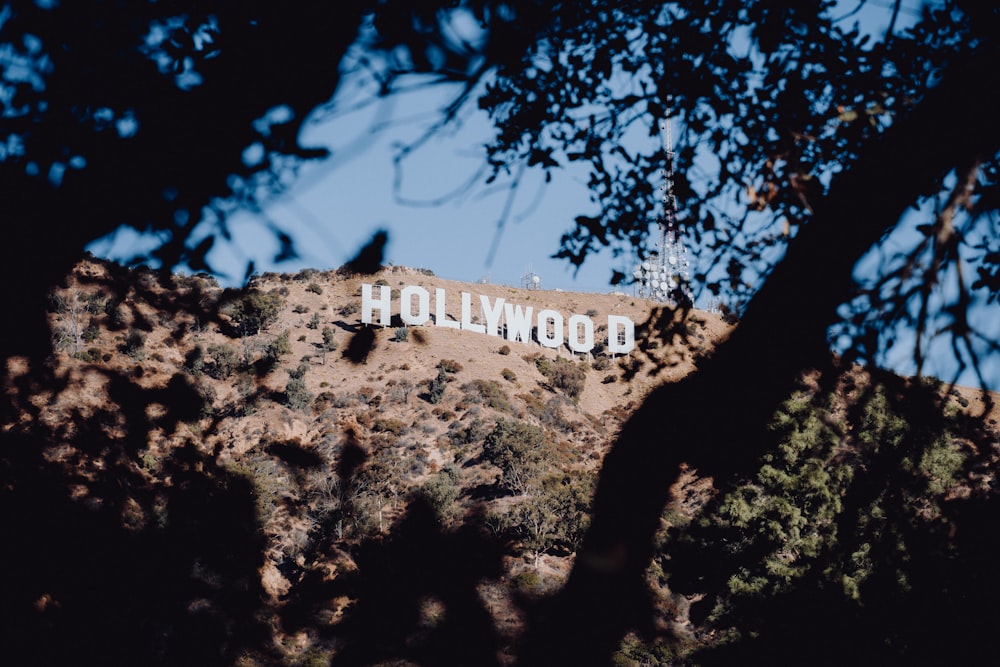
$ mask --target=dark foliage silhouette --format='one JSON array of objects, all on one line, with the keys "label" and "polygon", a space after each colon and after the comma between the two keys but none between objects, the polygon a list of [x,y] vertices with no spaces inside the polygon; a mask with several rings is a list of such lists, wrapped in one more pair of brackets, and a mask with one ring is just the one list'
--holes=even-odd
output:
[{"label": "dark foliage silhouette", "polygon": [[[894,28],[903,3],[895,2],[886,34],[865,35],[828,3],[718,0],[693,7],[641,2],[368,2],[320,3],[228,2],[50,3],[10,0],[0,6],[0,182],[4,183],[4,242],[0,244],[0,302],[5,310],[3,430],[0,434],[0,516],[10,535],[0,566],[13,580],[3,601],[1,637],[13,664],[233,664],[244,656],[273,662],[258,571],[262,563],[259,501],[249,483],[191,442],[167,461],[172,484],[158,487],[139,468],[140,452],[154,430],[175,435],[211,403],[181,374],[159,390],[142,389],[140,363],[127,372],[103,370],[114,409],[67,408],[60,423],[42,423],[33,396],[59,397],[74,381],[44,362],[52,351],[47,311],[49,290],[66,277],[88,242],[125,225],[163,240],[143,261],[167,271],[179,265],[210,272],[209,253],[236,210],[260,211],[262,202],[285,189],[299,166],[326,153],[299,143],[307,115],[328,103],[339,84],[344,56],[356,44],[387,96],[412,74],[463,85],[432,134],[472,100],[489,113],[498,131],[485,152],[490,177],[517,189],[524,168],[551,172],[576,162],[588,165],[597,213],[579,215],[557,253],[577,266],[599,247],[642,248],[654,217],[660,158],[653,144],[632,143],[668,115],[678,120],[678,183],[684,234],[704,252],[696,282],[742,307],[739,328],[687,379],[655,390],[624,428],[602,467],[590,524],[566,587],[530,606],[520,660],[526,664],[605,664],[630,629],[655,637],[656,602],[645,576],[655,557],[676,590],[725,601],[724,583],[763,550],[719,554],[714,528],[693,529],[660,546],[656,539],[671,487],[685,467],[711,478],[720,499],[754,476],[777,440],[769,424],[810,368],[831,388],[853,361],[871,362],[902,333],[945,332],[960,366],[978,370],[983,355],[998,352],[975,310],[996,305],[1000,248],[996,230],[999,130],[989,92],[998,88],[998,9],[972,0],[931,2],[906,30]],[[830,590],[817,567],[777,595],[732,603],[721,618],[695,604],[693,622],[733,622],[748,634],[695,656],[708,665],[758,660],[936,664],[974,656],[998,619],[987,603],[997,592],[988,536],[998,511],[994,494],[985,492],[947,505],[948,531],[908,521],[899,452],[881,452],[844,492],[840,530],[879,493],[908,551],[908,588],[880,569],[861,588],[881,602],[879,620]],[[474,589],[497,574],[497,546],[468,527],[447,533],[417,501],[390,540],[361,542],[357,574],[336,584],[359,601],[342,628],[335,665],[404,658],[425,664],[495,664],[497,643]],[[133,334],[131,351],[152,327],[135,303],[140,296],[162,311],[230,327],[230,318],[196,287],[155,292],[125,273],[110,274],[106,326]],[[917,240],[859,287],[852,269],[923,203]],[[329,631],[311,615],[325,586],[309,561],[299,567],[282,623]],[[324,461],[347,489],[366,467],[364,450],[346,444],[336,461]],[[447,30],[450,13],[468,11],[484,34],[476,45]],[[318,463],[289,444],[272,444],[270,453],[291,470],[314,469]],[[667,313],[648,324],[648,339],[676,340],[686,318]],[[378,235],[347,270],[366,273],[379,266],[386,238]],[[361,364],[376,340],[373,329],[356,332],[343,355]],[[418,613],[426,597],[448,609],[444,624],[431,627]],[[849,341],[839,364],[831,360],[827,333],[832,325]],[[942,405],[908,387],[924,415],[941,414]],[[275,228],[281,259],[295,255],[294,238]],[[336,531],[331,523],[308,546],[318,555]],[[923,431],[913,428],[903,440],[919,450]],[[75,460],[60,459],[59,443],[73,443]],[[818,556],[836,565],[849,545]],[[845,634],[858,642],[826,653]],[[915,366],[922,369],[927,351],[916,347]],[[425,136],[400,151],[401,164]]]}]

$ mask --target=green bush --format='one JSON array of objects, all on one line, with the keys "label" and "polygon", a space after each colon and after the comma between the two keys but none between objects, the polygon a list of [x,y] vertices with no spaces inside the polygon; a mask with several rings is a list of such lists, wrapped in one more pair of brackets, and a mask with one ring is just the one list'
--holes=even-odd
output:
[{"label": "green bush", "polygon": [[576,400],[583,391],[586,378],[586,372],[581,364],[562,358],[552,360],[540,355],[535,361],[536,366],[552,387],[561,391],[571,398]]},{"label": "green bush", "polygon": [[315,283],[311,283],[307,286],[306,291],[319,295],[323,294],[323,290],[322,287]]},{"label": "green bush", "polygon": [[541,585],[541,578],[537,571],[533,569],[525,569],[513,577],[513,584],[518,591],[529,594],[537,592]]},{"label": "green bush", "polygon": [[83,332],[81,337],[84,342],[90,343],[96,340],[100,334],[100,327],[95,318],[91,317],[87,327]]},{"label": "green bush", "polygon": [[449,439],[453,445],[458,446],[470,444],[477,442],[485,438],[489,431],[485,422],[477,417],[466,423],[455,421],[452,422],[447,434]]},{"label": "green bush", "polygon": [[485,439],[483,447],[485,459],[501,470],[500,484],[515,494],[524,494],[534,485],[547,464],[552,452],[542,430],[535,425],[515,419],[511,420],[500,419]]},{"label": "green bush", "polygon": [[82,350],[75,353],[73,357],[84,362],[95,363],[99,362],[102,358],[101,351],[97,348],[90,348],[85,351]]},{"label": "green bush", "polygon": [[203,372],[205,364],[204,354],[205,354],[204,348],[200,345],[196,345],[191,351],[186,354],[184,365],[184,369],[193,375],[198,376]]},{"label": "green bush", "polygon": [[420,488],[419,493],[434,511],[441,523],[447,523],[458,514],[460,508],[456,503],[461,491],[461,472],[455,467],[450,465],[432,477]]},{"label": "green bush", "polygon": [[443,399],[445,388],[449,380],[446,372],[443,368],[439,370],[438,375],[429,382],[428,389],[428,400],[433,404],[439,404]]},{"label": "green bush", "polygon": [[131,357],[140,360],[145,359],[145,353],[146,333],[132,328],[128,334],[123,345],[123,351]]},{"label": "green bush", "polygon": [[280,334],[267,346],[266,351],[267,356],[276,360],[292,352],[289,335],[289,331],[285,330]]},{"label": "green bush", "polygon": [[317,330],[321,321],[320,317],[318,313],[314,313],[312,317],[306,325],[308,329]]},{"label": "green bush", "polygon": [[255,289],[250,289],[226,304],[222,312],[229,316],[239,335],[255,335],[278,320],[282,304],[282,297],[274,291],[265,293]]},{"label": "green bush", "polygon": [[408,327],[404,326],[395,329],[392,341],[397,342],[404,342],[408,341],[409,331]]},{"label": "green bush", "polygon": [[330,327],[323,327],[322,334],[323,341],[322,346],[324,351],[330,352],[336,350],[337,344],[334,338],[335,334],[334,330]]},{"label": "green bush", "polygon": [[294,370],[289,370],[289,379],[286,385],[285,392],[285,404],[292,409],[300,410],[304,409],[312,403],[314,396],[307,390],[304,377],[309,367],[305,364],[301,364]]},{"label": "green bush", "polygon": [[494,409],[500,411],[509,412],[513,411],[513,407],[508,396],[499,383],[492,380],[485,380],[477,379],[462,386],[462,390],[466,392],[467,397],[471,400],[477,402],[481,402]]},{"label": "green bush", "polygon": [[241,368],[240,356],[238,351],[234,348],[228,345],[220,344],[214,344],[208,347],[208,354],[212,359],[212,364],[206,366],[204,370],[211,377],[215,379],[227,379]]}]

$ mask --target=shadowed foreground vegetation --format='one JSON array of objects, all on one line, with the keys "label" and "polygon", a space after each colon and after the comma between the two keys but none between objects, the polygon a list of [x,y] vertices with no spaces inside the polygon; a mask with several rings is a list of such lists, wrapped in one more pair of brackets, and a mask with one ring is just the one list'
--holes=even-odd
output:
[{"label": "shadowed foreground vegetation", "polygon": [[[558,595],[588,527],[597,466],[630,409],[611,404],[600,416],[582,412],[575,402],[581,389],[615,371],[631,378],[639,358],[601,367],[528,354],[511,377],[482,378],[476,360],[443,359],[419,377],[409,365],[380,362],[402,345],[424,345],[422,354],[436,354],[432,341],[391,340],[392,329],[376,333],[365,365],[350,361],[355,314],[333,294],[354,292],[354,278],[333,273],[264,277],[244,293],[222,291],[208,278],[165,277],[88,263],[52,294],[50,316],[56,353],[40,366],[15,358],[9,362],[0,450],[0,517],[14,539],[0,553],[0,566],[11,575],[1,602],[5,664],[281,665],[516,664],[535,660],[534,632],[560,621]],[[976,393],[831,364],[804,377],[770,422],[775,448],[760,457],[732,461],[711,478],[693,454],[668,494],[642,590],[612,662],[617,665],[842,664],[939,664],[973,658],[988,649],[998,586],[990,540],[997,522],[997,429]],[[687,313],[688,324],[643,329],[641,338],[663,340],[650,359],[673,360],[690,338],[701,345],[697,313]],[[340,366],[355,381],[322,387]],[[669,423],[647,437],[672,447]],[[499,352],[504,364],[521,363],[509,350]],[[297,359],[303,344],[317,351]]]}]

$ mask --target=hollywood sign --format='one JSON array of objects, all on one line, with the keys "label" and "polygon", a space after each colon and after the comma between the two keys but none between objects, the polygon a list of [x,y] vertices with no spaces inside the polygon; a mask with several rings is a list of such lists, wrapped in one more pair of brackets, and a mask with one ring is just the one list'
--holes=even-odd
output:
[{"label": "hollywood sign", "polygon": [[[501,296],[492,300],[484,295],[478,295],[482,323],[473,321],[473,294],[464,291],[460,293],[461,309],[460,320],[448,319],[446,312],[447,293],[444,288],[435,288],[433,326],[444,328],[457,329],[528,343],[533,340],[533,328],[536,332],[539,345],[550,348],[558,348],[565,344],[574,352],[589,353],[595,346],[594,337],[595,329],[593,320],[586,315],[572,314],[566,321],[558,310],[542,309],[535,314],[533,308],[507,303]],[[400,289],[398,312],[401,321],[408,326],[424,326],[431,320],[431,296],[428,290],[420,286],[410,285]],[[375,311],[379,311],[379,325],[390,326],[392,303],[390,287],[362,283],[361,321],[366,324],[373,324]],[[635,346],[635,328],[632,320],[625,316],[607,315],[607,351],[609,355],[629,353]],[[375,287],[380,287],[376,297]]]}]

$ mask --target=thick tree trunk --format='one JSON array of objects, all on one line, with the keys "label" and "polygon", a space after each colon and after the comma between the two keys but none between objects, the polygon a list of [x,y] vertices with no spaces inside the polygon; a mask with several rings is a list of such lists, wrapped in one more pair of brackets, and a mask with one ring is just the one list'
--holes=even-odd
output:
[{"label": "thick tree trunk", "polygon": [[841,174],[811,220],[789,246],[788,252],[749,306],[736,331],[697,372],[682,381],[656,389],[627,424],[605,460],[595,498],[593,520],[566,587],[554,598],[539,607],[525,646],[525,664],[606,664],[625,632],[649,624],[650,615],[643,576],[653,554],[653,542],[669,492],[683,462],[722,485],[752,464],[770,445],[764,430],[779,403],[787,397],[802,369],[823,366],[830,356],[825,330],[836,320],[836,308],[851,296],[853,264],[892,227],[919,196],[937,192],[947,171],[1000,151],[1000,124],[996,124],[996,110],[984,92],[1000,87],[1000,70],[994,53],[979,54],[973,61],[953,64],[945,82],[932,91],[912,114],[869,145],[848,173]]}]

